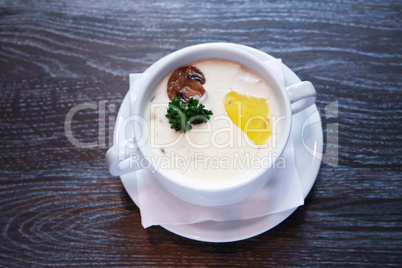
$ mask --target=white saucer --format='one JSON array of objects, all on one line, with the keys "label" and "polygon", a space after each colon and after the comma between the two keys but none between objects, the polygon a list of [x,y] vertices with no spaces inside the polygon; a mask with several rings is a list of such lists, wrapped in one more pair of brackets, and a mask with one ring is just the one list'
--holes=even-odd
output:
[{"label": "white saucer", "polygon": [[[316,105],[314,105],[293,116],[291,134],[294,144],[295,160],[296,168],[300,178],[302,190],[304,198],[308,195],[315,181],[320,167],[323,148],[323,137],[321,121]],[[293,213],[295,209],[252,219],[221,222],[210,221],[193,224],[179,225],[163,225],[162,227],[176,234],[190,239],[208,242],[231,242],[246,239],[257,235],[269,230],[277,225]],[[132,173],[121,176],[122,183],[132,200],[138,205],[137,186],[136,188],[135,174]],[[292,85],[301,81],[286,65],[283,65],[286,86]],[[122,141],[131,138],[133,135],[131,126],[127,126],[124,132],[119,130],[119,125],[115,125],[115,141],[117,137]],[[258,50],[246,46],[227,44],[245,50],[264,60],[272,59],[273,57]],[[128,93],[123,101],[117,117],[124,116],[127,118],[130,114],[130,107]],[[146,72],[152,71],[155,66],[151,66]]]}]

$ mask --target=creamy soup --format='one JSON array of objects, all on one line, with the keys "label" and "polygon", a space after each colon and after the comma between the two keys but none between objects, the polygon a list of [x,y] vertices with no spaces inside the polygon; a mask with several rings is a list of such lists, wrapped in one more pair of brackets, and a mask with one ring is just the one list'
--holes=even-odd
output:
[{"label": "creamy soup", "polygon": [[[212,59],[195,62],[191,64],[201,70],[205,77],[204,89],[206,93],[201,99],[200,103],[204,104],[206,109],[211,110],[213,114],[208,122],[198,125],[193,125],[193,129],[185,133],[171,129],[171,125],[166,117],[168,104],[170,100],[167,93],[167,84],[171,73],[159,82],[150,99],[145,111],[145,116],[150,128],[148,143],[155,158],[154,166],[174,171],[183,175],[190,179],[209,181],[219,181],[238,178],[250,175],[261,167],[267,167],[272,161],[272,157],[279,157],[273,154],[273,149],[277,143],[280,131],[277,123],[284,120],[274,92],[268,83],[258,74],[236,63],[218,59]],[[267,141],[257,145],[230,118],[225,108],[224,102],[229,92],[234,92],[252,97],[266,99],[269,111],[268,115],[271,133]]]}]

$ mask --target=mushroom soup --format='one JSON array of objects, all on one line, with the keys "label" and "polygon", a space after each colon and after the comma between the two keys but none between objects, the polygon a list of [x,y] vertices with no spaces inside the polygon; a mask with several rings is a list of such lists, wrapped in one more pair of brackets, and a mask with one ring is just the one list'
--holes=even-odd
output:
[{"label": "mushroom soup", "polygon": [[[284,119],[277,104],[275,93],[267,82],[257,73],[237,63],[219,59],[209,59],[195,62],[188,66],[174,70],[160,81],[152,94],[144,114],[149,130],[149,137],[147,141],[155,158],[154,166],[173,171],[183,175],[189,179],[216,181],[234,179],[252,174],[260,169],[270,166],[278,155],[272,155],[280,131],[277,127],[279,121]],[[174,129],[166,116],[170,101],[175,98],[180,98],[185,106],[190,97],[196,99],[207,109],[211,110],[213,114],[205,123],[192,125],[191,130],[184,133]],[[187,75],[192,81],[181,80]]]}]

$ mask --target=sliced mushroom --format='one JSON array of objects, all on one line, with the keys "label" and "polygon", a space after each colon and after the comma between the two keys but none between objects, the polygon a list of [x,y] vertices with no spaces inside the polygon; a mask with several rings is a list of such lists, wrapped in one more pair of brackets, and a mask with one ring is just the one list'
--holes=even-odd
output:
[{"label": "sliced mushroom", "polygon": [[203,95],[205,94],[205,90],[202,85],[205,83],[205,77],[201,71],[197,68],[193,66],[185,66],[177,69],[173,72],[168,81],[167,89],[167,93],[170,100],[174,98],[179,97],[183,103],[187,103],[188,99],[192,98],[200,100]]}]

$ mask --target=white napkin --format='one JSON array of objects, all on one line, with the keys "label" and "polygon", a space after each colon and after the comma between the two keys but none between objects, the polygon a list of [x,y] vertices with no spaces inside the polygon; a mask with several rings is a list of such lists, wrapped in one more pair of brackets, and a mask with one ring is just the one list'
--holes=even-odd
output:
[{"label": "white napkin", "polygon": [[[247,219],[264,216],[281,212],[292,209],[304,204],[300,181],[295,165],[293,141],[289,138],[289,142],[282,155],[285,160],[284,168],[277,167],[275,174],[271,180],[260,190],[254,195],[243,201],[230,205],[215,207],[206,207],[188,203],[174,196],[161,187],[150,171],[145,169],[136,172],[136,191],[133,198],[141,212],[142,224],[144,228],[154,225],[173,225],[190,224],[209,220],[218,221],[225,221]],[[279,77],[281,82],[284,83],[282,68],[282,63],[280,59],[276,59],[265,62]],[[130,75],[130,90],[135,90],[135,79],[136,75]]]}]

